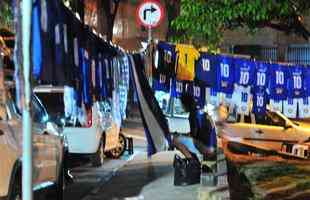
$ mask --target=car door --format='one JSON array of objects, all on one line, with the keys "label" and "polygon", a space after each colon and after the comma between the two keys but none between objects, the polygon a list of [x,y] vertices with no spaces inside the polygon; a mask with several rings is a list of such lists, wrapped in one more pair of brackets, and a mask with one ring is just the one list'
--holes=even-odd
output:
[{"label": "car door", "polygon": [[226,137],[227,136],[234,138],[247,138],[251,137],[251,130],[253,127],[253,126],[250,115],[246,116],[247,115],[238,115],[236,121],[234,122],[225,124],[223,131],[223,133]]},{"label": "car door", "polygon": [[40,182],[55,182],[57,175],[57,171],[59,164],[59,140],[58,136],[51,134],[46,131],[46,124],[48,119],[48,115],[39,101],[34,97],[32,99],[32,115],[33,125],[32,123],[34,142],[34,151],[37,155],[37,166],[39,170],[39,178]]},{"label": "car door", "polygon": [[285,129],[286,124],[286,120],[276,113],[275,112],[267,111],[265,116],[256,116],[256,120],[254,129],[252,130],[253,138],[265,148],[267,149],[274,150],[281,150],[282,143],[285,142],[295,142],[294,136],[293,132],[295,131],[291,128]]}]

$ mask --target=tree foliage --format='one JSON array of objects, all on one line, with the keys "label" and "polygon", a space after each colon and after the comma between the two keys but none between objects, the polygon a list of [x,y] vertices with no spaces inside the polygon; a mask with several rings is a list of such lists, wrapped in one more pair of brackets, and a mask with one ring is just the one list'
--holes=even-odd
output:
[{"label": "tree foliage", "polygon": [[2,27],[11,28],[13,24],[13,17],[11,1],[7,0],[1,0],[0,3],[0,28]]},{"label": "tree foliage", "polygon": [[268,27],[291,34],[296,34],[306,39],[308,39],[310,35],[309,31],[304,27],[303,18],[308,13],[310,6],[310,0],[224,0],[181,0],[181,8],[180,15],[173,21],[172,25],[174,29],[183,33],[173,39],[180,42],[188,41],[199,44],[207,43],[214,47],[220,43],[225,30],[233,30],[239,28],[245,28],[250,32],[254,32],[259,28]]}]

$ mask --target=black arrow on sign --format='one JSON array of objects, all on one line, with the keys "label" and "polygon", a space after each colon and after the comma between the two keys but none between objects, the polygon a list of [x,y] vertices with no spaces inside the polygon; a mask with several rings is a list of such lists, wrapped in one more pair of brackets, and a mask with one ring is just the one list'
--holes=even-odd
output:
[{"label": "black arrow on sign", "polygon": [[144,10],[143,17],[145,21],[147,17],[147,12],[149,12],[153,13],[157,11],[158,10],[151,5],[151,8],[147,9]]}]

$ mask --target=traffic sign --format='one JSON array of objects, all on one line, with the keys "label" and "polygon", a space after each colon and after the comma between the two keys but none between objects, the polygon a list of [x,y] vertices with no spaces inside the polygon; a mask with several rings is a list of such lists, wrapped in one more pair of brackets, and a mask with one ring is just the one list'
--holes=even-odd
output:
[{"label": "traffic sign", "polygon": [[154,28],[158,26],[162,21],[164,17],[164,9],[163,7],[158,1],[154,0],[145,0],[145,1],[141,3],[138,7],[136,12],[137,18],[139,24],[144,26],[148,28]]}]

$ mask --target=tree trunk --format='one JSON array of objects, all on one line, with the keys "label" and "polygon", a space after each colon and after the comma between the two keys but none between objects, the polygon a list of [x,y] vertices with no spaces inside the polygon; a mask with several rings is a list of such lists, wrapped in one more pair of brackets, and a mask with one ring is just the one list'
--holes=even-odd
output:
[{"label": "tree trunk", "polygon": [[110,0],[102,0],[102,4],[105,18],[106,25],[105,30],[106,30],[105,35],[106,33],[107,39],[108,41],[112,41],[113,37],[113,31],[114,23],[117,13],[119,5],[119,1],[116,2],[116,3]]}]

